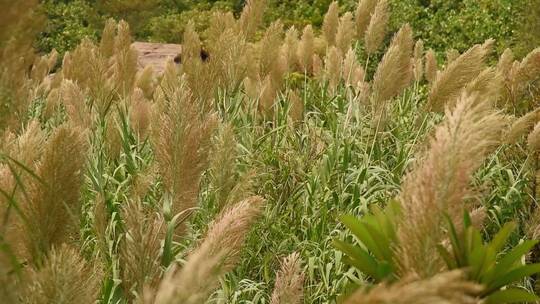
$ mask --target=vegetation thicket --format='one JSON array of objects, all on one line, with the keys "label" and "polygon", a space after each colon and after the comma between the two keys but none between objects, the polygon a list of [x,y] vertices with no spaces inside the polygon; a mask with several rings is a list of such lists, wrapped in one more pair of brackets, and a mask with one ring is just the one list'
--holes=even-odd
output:
[{"label": "vegetation thicket", "polygon": [[[330,2],[319,24],[294,25],[277,19],[266,25],[270,0],[247,0],[244,6],[222,2],[233,11],[208,11],[207,26],[200,28],[194,20],[182,25],[182,64],[170,60],[163,74],[154,72],[150,66],[139,71],[130,21],[138,34],[147,28],[136,21],[147,18],[158,1],[98,1],[86,9],[119,13],[128,21],[106,20],[100,33],[91,29],[74,48],[69,41],[58,46],[66,49],[41,55],[35,48],[36,37],[46,37],[47,27],[59,20],[44,19],[42,6],[69,7],[74,2],[0,1],[0,211],[0,301],[7,303],[252,303],[404,303],[536,303],[540,268],[540,207],[540,111],[540,47],[526,46],[532,50],[521,57],[508,48],[496,55],[503,43],[478,35],[476,44],[449,50],[444,61],[436,55],[445,42],[415,39],[415,22],[394,28],[391,10],[396,3],[388,0],[361,0],[353,6]],[[210,56],[204,60],[200,56],[203,46]],[[37,40],[55,47],[55,40]],[[86,34],[63,32],[70,37]],[[71,12],[85,16],[87,11]]]}]

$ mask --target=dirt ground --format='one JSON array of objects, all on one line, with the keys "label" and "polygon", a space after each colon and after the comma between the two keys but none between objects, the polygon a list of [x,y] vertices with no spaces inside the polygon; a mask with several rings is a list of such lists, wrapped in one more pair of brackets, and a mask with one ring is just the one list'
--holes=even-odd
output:
[{"label": "dirt ground", "polygon": [[154,71],[159,74],[163,72],[166,66],[167,61],[172,60],[181,53],[182,46],[178,44],[148,43],[149,42],[135,42],[131,45],[139,53],[138,59],[138,63],[139,69],[144,69],[146,66],[151,65]]}]

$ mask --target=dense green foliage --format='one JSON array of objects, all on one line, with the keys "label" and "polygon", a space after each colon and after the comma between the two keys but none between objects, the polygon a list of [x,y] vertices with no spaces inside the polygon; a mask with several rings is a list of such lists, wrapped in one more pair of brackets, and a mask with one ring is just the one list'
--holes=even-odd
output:
[{"label": "dense green foliage", "polygon": [[[414,29],[416,37],[425,40],[427,48],[432,48],[443,56],[445,50],[454,49],[463,52],[471,45],[482,42],[489,38],[495,39],[497,54],[508,47],[523,49],[523,53],[531,50],[530,41],[539,25],[538,10],[539,5],[526,0],[475,0],[457,1],[435,0],[390,0],[392,9],[391,30],[396,31],[402,23],[410,23]],[[185,25],[191,19],[199,32],[208,26],[208,21],[213,12],[226,10],[238,15],[244,3],[243,0],[200,1],[190,0],[114,1],[62,0],[44,0],[44,7],[49,18],[47,26],[38,43],[39,49],[49,52],[53,47],[62,53],[72,48],[85,36],[95,39],[106,18],[124,19],[129,22],[137,39],[163,42],[180,43]],[[308,23],[320,27],[331,0],[271,0],[264,20],[268,23],[279,18],[288,26],[302,27]],[[339,2],[343,10],[354,10],[357,0],[344,0]]]}]

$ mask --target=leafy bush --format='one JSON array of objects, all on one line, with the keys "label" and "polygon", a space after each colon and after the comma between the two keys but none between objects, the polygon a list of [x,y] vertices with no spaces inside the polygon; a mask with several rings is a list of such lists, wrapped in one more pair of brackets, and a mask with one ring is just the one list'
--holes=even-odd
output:
[{"label": "leafy bush", "polygon": [[48,53],[55,48],[61,55],[78,45],[83,38],[87,37],[91,39],[96,39],[102,27],[101,19],[97,15],[94,7],[84,0],[63,1],[53,0],[47,0],[42,4],[47,18],[46,24],[37,41],[37,47],[40,51]]}]

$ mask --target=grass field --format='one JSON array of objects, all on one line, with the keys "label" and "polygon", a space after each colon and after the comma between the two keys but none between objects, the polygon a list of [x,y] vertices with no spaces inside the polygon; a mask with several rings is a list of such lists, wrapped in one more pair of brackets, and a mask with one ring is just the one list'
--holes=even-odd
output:
[{"label": "grass field", "polygon": [[[493,43],[490,39],[463,52],[449,51],[445,62],[437,62],[438,55],[413,39],[414,29],[405,23],[396,33],[388,32],[389,8],[386,0],[361,0],[353,11],[340,13],[337,1],[331,4],[321,28],[286,28],[278,21],[262,28],[265,0],[249,0],[238,19],[229,13],[215,13],[203,37],[188,23],[184,34],[181,64],[169,63],[163,74],[139,69],[128,23],[109,19],[98,42],[87,40],[61,58],[54,52],[40,57],[33,48],[33,25],[40,19],[34,1],[0,1],[4,17],[0,25],[0,303],[370,303],[535,303],[540,252],[535,240],[540,235],[539,182],[540,122],[540,47],[519,59],[508,49],[492,64]],[[202,59],[201,48],[210,55]]]}]

